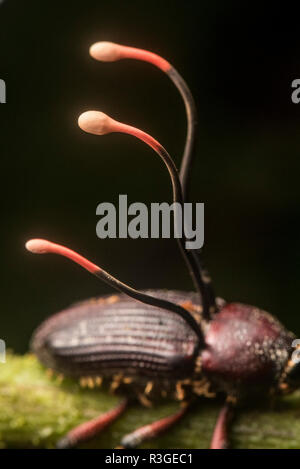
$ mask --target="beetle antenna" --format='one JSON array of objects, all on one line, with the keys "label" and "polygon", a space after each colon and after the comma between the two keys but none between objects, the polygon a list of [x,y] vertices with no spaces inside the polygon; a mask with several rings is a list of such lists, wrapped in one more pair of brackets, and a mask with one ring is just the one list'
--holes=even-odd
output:
[{"label": "beetle antenna", "polygon": [[187,121],[187,135],[179,175],[182,186],[183,198],[183,202],[187,201],[190,188],[191,172],[195,154],[197,129],[198,122],[197,111],[194,99],[190,90],[186,82],[176,69],[167,61],[158,55],[146,50],[121,45],[110,42],[97,42],[90,47],[90,55],[95,59],[100,61],[109,62],[116,61],[122,59],[135,59],[151,63],[152,64],[167,74],[180,93],[183,99],[186,111]]},{"label": "beetle antenna", "polygon": [[[80,115],[78,122],[80,128],[86,132],[97,135],[102,135],[114,132],[129,134],[141,140],[154,149],[157,154],[161,157],[167,168],[172,182],[173,194],[175,226],[177,230],[180,229],[178,215],[177,211],[178,205],[183,206],[183,201],[182,190],[176,166],[172,158],[161,144],[151,136],[139,129],[117,121],[111,118],[102,112],[94,111],[89,111]],[[177,239],[180,250],[186,262],[196,290],[199,294],[203,310],[203,317],[209,321],[211,314],[209,298],[206,292],[208,279],[199,270],[195,254],[192,250],[186,249],[185,244],[186,238],[178,235]]]},{"label": "beetle antenna", "polygon": [[137,290],[120,281],[98,266],[74,251],[64,246],[42,239],[31,239],[25,245],[27,250],[36,254],[46,254],[51,253],[60,255],[67,258],[81,266],[101,280],[120,292],[124,293],[138,301],[156,307],[168,310],[180,316],[189,324],[200,339],[202,344],[204,339],[202,332],[198,324],[192,315],[184,308],[179,305],[160,298],[153,297]]}]

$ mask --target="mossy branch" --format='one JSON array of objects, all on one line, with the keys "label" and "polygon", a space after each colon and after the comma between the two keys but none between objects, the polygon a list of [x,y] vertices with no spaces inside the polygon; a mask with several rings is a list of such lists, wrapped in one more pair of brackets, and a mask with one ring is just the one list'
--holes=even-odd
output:
[{"label": "mossy branch", "polygon": [[[111,408],[118,402],[119,398],[100,390],[84,390],[75,382],[67,380],[62,383],[56,378],[50,378],[34,356],[28,355],[22,357],[9,354],[5,364],[0,364],[0,447],[17,448],[50,448],[55,446],[55,442],[71,428]],[[300,448],[300,392],[277,401],[272,408],[264,407],[240,410],[232,424],[231,435],[232,448]],[[199,399],[197,405],[184,418],[182,422],[161,437],[146,444],[144,448],[208,448],[210,439],[220,406],[219,402]],[[149,409],[138,405],[131,406],[123,416],[108,429],[84,447],[93,448],[114,448],[119,444],[121,436],[140,426],[167,415],[178,409],[176,403],[169,402]]]}]

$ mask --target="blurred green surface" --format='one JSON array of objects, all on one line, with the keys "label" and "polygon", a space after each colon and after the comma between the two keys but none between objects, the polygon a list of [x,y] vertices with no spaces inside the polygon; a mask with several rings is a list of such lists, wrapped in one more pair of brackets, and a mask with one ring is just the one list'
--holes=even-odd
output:
[{"label": "blurred green surface", "polygon": [[[113,407],[121,399],[100,390],[83,390],[77,383],[67,380],[60,384],[56,378],[49,379],[45,371],[32,355],[21,357],[9,355],[5,365],[0,365],[0,447],[17,448],[53,448],[58,439],[74,426],[92,418]],[[256,404],[255,408],[244,409],[237,412],[231,428],[231,447],[236,448],[299,448],[300,443],[299,392],[276,402],[276,405]],[[144,444],[143,448],[208,448],[210,440],[221,403],[214,400],[200,399],[181,422],[162,436]],[[137,404],[129,407],[125,414],[116,421],[111,427],[82,447],[88,448],[113,448],[119,445],[122,436],[140,426],[171,414],[178,409],[178,404],[169,402],[147,409]]]}]

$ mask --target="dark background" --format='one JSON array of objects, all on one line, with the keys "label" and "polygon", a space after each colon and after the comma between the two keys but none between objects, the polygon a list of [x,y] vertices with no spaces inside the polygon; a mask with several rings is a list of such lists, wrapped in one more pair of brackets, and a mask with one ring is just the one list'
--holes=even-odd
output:
[{"label": "dark background", "polygon": [[7,0],[0,5],[0,77],[7,82],[7,104],[0,105],[1,133],[1,294],[0,337],[7,341],[7,346],[19,352],[26,351],[32,330],[46,317],[76,300],[111,292],[109,288],[69,262],[55,256],[34,256],[24,250],[24,243],[30,237],[43,237],[69,245],[123,280],[137,287],[191,289],[191,284],[174,240],[98,240],[95,233],[97,204],[104,201],[117,202],[119,194],[127,193],[130,202],[171,201],[170,185],[166,171],[158,157],[134,138],[122,135],[112,135],[101,138],[85,134],[77,127],[77,116],[85,110],[99,109],[118,119],[142,128],[161,141],[179,164],[185,136],[185,118],[183,105],[176,90],[165,76],[149,64],[131,61],[107,64],[96,62],[88,56],[88,48],[94,41],[107,40],[152,50],[165,57],[182,73],[192,89],[199,109],[200,121],[198,156],[193,179],[193,200],[205,202],[205,260],[213,278],[217,294],[228,299],[257,305],[272,312],[299,335],[300,319],[298,304],[300,250],[298,229],[300,217],[300,107],[291,102],[291,81],[300,77],[300,42],[298,13],[285,2],[260,3],[231,1],[91,1]]}]

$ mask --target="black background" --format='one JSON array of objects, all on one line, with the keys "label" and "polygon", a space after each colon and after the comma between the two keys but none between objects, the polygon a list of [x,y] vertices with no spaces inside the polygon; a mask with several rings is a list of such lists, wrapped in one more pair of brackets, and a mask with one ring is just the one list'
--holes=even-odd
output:
[{"label": "black background", "polygon": [[85,110],[99,109],[118,119],[144,129],[158,139],[169,151],[179,165],[185,134],[185,117],[182,102],[168,78],[149,64],[131,61],[106,64],[94,61],[88,54],[89,47],[94,41],[107,40],[152,50],[165,57],[182,73],[194,93],[200,116],[198,155],[193,182],[193,201],[205,201],[205,258],[219,296],[260,306],[275,314],[291,329],[300,334],[300,318],[298,304],[299,277],[300,163],[300,107],[291,102],[291,82],[300,76],[300,57],[299,16],[293,4],[283,2],[193,1],[69,1],[7,0],[0,4],[0,77],[7,83],[7,104],[0,105],[1,171],[1,294],[0,337],[7,341],[7,346],[19,352],[26,351],[31,332],[45,317],[76,300],[110,292],[109,288],[70,263],[55,256],[34,256],[24,250],[24,242],[30,237],[43,237],[69,245],[123,280],[137,287],[191,289],[191,284],[174,240],[98,240],[95,233],[97,204],[104,201],[117,202],[119,194],[127,193],[130,202],[171,201],[170,182],[160,160],[144,145],[129,136],[113,135],[101,138],[85,134],[76,126],[77,116]]}]

